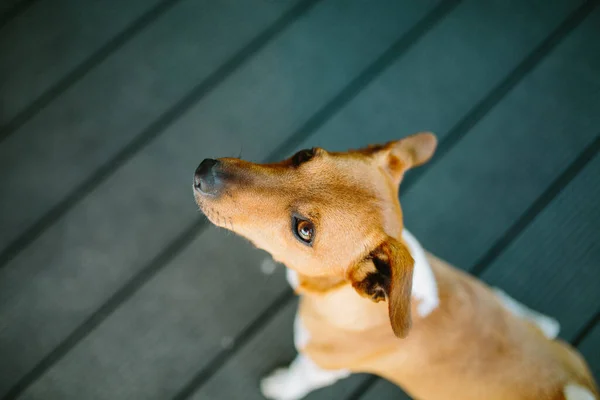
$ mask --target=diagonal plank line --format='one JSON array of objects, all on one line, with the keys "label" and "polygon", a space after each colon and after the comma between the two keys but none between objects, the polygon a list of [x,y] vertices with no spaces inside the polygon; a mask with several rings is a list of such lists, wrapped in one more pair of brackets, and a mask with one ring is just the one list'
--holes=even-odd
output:
[{"label": "diagonal plank line", "polygon": [[565,36],[577,27],[594,9],[598,4],[598,0],[592,0],[585,3],[571,14],[514,68],[501,82],[490,91],[486,97],[475,105],[449,132],[440,142],[432,159],[426,164],[409,175],[403,185],[404,190],[408,186],[412,186],[412,181],[416,180],[430,169],[458,142],[494,107],[527,75],[536,67],[543,58],[547,55],[563,40]]},{"label": "diagonal plank line", "polygon": [[[434,26],[438,23],[460,3],[460,1],[448,1],[442,3],[435,8],[406,33],[395,42],[379,57],[365,69],[321,109],[308,120],[280,146],[278,147],[266,157],[267,162],[275,161],[292,151],[304,140],[312,135],[326,122],[354,98],[371,82],[384,71],[398,58],[410,48]],[[262,327],[262,322],[266,323],[269,319],[263,318],[261,313],[261,324],[252,324],[253,329],[248,329],[238,336],[236,340],[236,347],[219,353],[207,366],[198,371],[184,387],[175,395],[173,399],[182,400],[188,398],[204,384],[234,355],[236,350],[244,346]],[[279,307],[283,307],[294,298],[294,292],[288,287],[281,296],[268,306],[267,311],[280,302]]]},{"label": "diagonal plank line", "polygon": [[375,375],[368,375],[368,377],[363,381],[359,387],[354,390],[345,400],[356,400],[360,399],[363,395],[367,393],[370,388],[381,378]]},{"label": "diagonal plank line", "polygon": [[[473,126],[490,110],[553,49],[591,13],[599,3],[595,0],[590,0],[585,3],[574,12],[560,25],[531,53],[480,103],[464,118],[460,121],[440,143],[433,159],[425,166],[408,177],[404,186],[407,191],[418,179],[450,150],[456,143],[460,141]],[[532,205],[505,233],[475,265],[470,273],[478,277],[516,238],[536,216],[543,209],[581,169],[589,160],[585,160],[586,152],[595,147],[597,153],[598,139],[598,137]],[[380,379],[375,377],[348,397],[348,399],[357,399]],[[557,182],[562,178],[567,181]],[[573,176],[571,169],[576,171]],[[579,167],[580,162],[584,165]]]},{"label": "diagonal plank line", "polygon": [[550,185],[525,211],[517,220],[494,244],[475,264],[470,273],[476,275],[481,275],[489,266],[494,261],[507,249],[509,245],[523,233],[526,228],[556,197],[569,183],[594,157],[600,149],[600,133],[580,154]]},{"label": "diagonal plank line", "polygon": [[[172,259],[198,236],[208,224],[206,218],[201,218],[192,224],[183,232],[154,259],[116,292],[98,309],[80,325],[51,352],[47,355],[30,371],[19,380],[9,391],[3,400],[13,399],[19,396],[107,318],[124,302],[157,273]],[[425,34],[433,21],[431,17],[437,15],[437,20],[441,20],[459,1],[449,1],[439,6],[418,23],[392,46],[398,53],[393,59],[388,55],[388,51],[367,68],[340,93],[347,93],[341,98],[337,96],[323,107],[328,113],[318,112],[320,124],[315,123],[315,117],[311,118],[295,133],[290,137],[288,145],[280,146],[278,150],[283,153],[272,152],[266,159],[271,159],[285,156],[285,152],[294,147],[301,134],[309,136],[323,123],[355,96],[368,83],[367,79],[373,80],[377,75],[374,71],[373,65],[377,66],[377,70],[382,71],[385,67],[385,62],[390,63],[410,47],[410,43],[402,40],[407,36],[412,38],[411,44]],[[201,371],[186,385],[182,389],[182,393],[192,393],[200,385],[213,375],[215,370]],[[263,322],[259,324],[251,324],[236,342],[240,347],[254,335]],[[293,292],[288,289],[274,302],[266,310],[272,309],[276,304],[285,305],[293,298]],[[228,360],[232,353],[226,351],[217,356],[209,365],[218,367]],[[304,3],[304,8],[299,7],[298,17],[310,8],[316,1]],[[267,317],[263,318],[266,322],[273,313],[267,312]],[[420,26],[420,34],[416,35],[414,30]],[[173,122],[180,114],[168,120]],[[123,164],[128,157],[123,157]],[[105,172],[104,179],[109,176]],[[399,42],[405,43],[398,47]],[[350,91],[348,87],[355,88]],[[285,19],[292,21],[290,17]]]},{"label": "diagonal plank line", "polygon": [[[204,220],[199,221],[186,230],[187,234],[181,235],[184,237],[190,237],[191,239],[180,240],[178,245],[167,247],[171,250],[166,253],[171,253],[171,255],[167,257],[160,257],[159,255],[160,262],[156,262],[150,263],[158,266],[156,270],[160,269],[163,265],[160,263],[165,263],[175,255],[175,254],[188,245],[201,229],[206,225],[206,221]],[[289,291],[289,290],[281,295],[259,318],[260,319],[266,321],[271,318],[269,317],[276,313],[278,308],[275,306],[278,304],[282,306],[293,298],[293,292]],[[128,290],[124,291],[129,293],[126,297],[120,296],[122,302],[131,295],[131,290],[135,291],[154,274],[149,274],[147,279],[138,280],[139,284],[130,285]],[[260,324],[253,324],[245,330],[245,335],[252,336],[256,333]],[[211,364],[220,366],[228,359],[215,359]],[[194,388],[186,386],[184,389],[186,392],[192,390],[191,394],[198,387]],[[237,347],[242,346],[247,340],[237,341]],[[283,148],[293,148],[296,144],[289,143]],[[105,317],[98,321],[95,326],[99,325],[108,315],[107,313]],[[211,376],[206,376],[206,378],[200,377],[201,380],[205,381]],[[73,347],[76,343],[64,352],[63,356]],[[113,309],[111,312],[118,307],[119,302]],[[273,309],[276,311],[267,311]],[[86,334],[80,338],[80,339],[87,335]],[[274,153],[271,157],[275,157]],[[46,369],[50,367],[50,364]]]},{"label": "diagonal plank line", "polygon": [[[572,345],[577,348],[587,336],[596,326],[600,321],[600,311],[598,311],[593,317],[589,319],[585,326],[579,331],[571,342]],[[369,375],[355,391],[348,396],[345,400],[358,400],[362,398],[362,396],[366,394],[371,387],[377,383],[381,378],[374,375]]]},{"label": "diagonal plank line", "polygon": [[[571,342],[571,343],[576,349],[587,336],[596,326],[600,321],[600,312],[597,312],[586,324],[579,332]],[[356,390],[347,397],[346,400],[358,400],[364,396],[372,386],[375,385],[380,378],[374,375],[369,375]]]},{"label": "diagonal plank line", "polygon": [[[479,260],[469,272],[474,276],[479,276],[501,255],[505,252],[508,248],[525,230],[537,217],[561,192],[585,167],[600,151],[600,133],[579,155],[547,188],[517,220],[514,224],[509,227],[504,233]],[[571,343],[576,347],[594,327],[600,318],[600,312],[598,312],[575,336]],[[357,400],[371,388],[380,378],[372,375],[354,392],[349,396],[347,400]]]},{"label": "diagonal plank line", "polygon": [[600,311],[597,311],[596,313],[578,333],[577,333],[572,341],[573,347],[578,347],[582,342],[590,333],[596,326],[600,321]]},{"label": "diagonal plank line", "polygon": [[14,5],[1,15],[0,16],[0,32],[8,23],[22,14],[34,4],[39,0],[21,0]]},{"label": "diagonal plank line", "polygon": [[177,4],[180,0],[165,0],[143,14],[125,29],[111,39],[92,55],[68,73],[61,79],[40,95],[3,126],[0,129],[0,143],[16,131],[48,105],[93,69],[126,43],[133,37],[152,23],[164,13]]},{"label": "diagonal plank line", "polygon": [[312,134],[353,99],[378,76],[390,67],[393,63],[397,59],[416,43],[422,36],[438,23],[459,4],[461,0],[451,0],[442,2],[396,41],[372,63],[355,78],[331,100],[308,120],[281,145],[274,149],[267,158],[268,162],[276,161],[283,154],[288,154],[292,151],[304,140]]},{"label": "diagonal plank line", "polygon": [[[508,247],[537,216],[562,190],[594,157],[600,149],[600,135],[598,135],[548,188],[534,201],[534,205],[545,204],[541,207],[530,207],[506,232],[492,247],[497,249],[497,256],[503,253]],[[187,398],[212,377],[218,370],[207,371],[211,366],[219,368],[241,347],[253,337],[261,329],[249,329],[236,340],[236,347],[217,356],[220,362],[211,363],[194,377],[191,382],[196,382],[196,388],[191,392],[189,388],[190,384],[185,385],[186,398],[179,395],[174,398],[180,400]],[[371,374],[365,380],[347,399],[352,400],[358,399],[370,389],[380,378]],[[578,345],[600,318],[600,312],[594,317],[571,343]],[[485,256],[476,264],[481,270],[473,275],[478,276],[496,259]],[[276,302],[282,301],[289,302],[293,297],[293,290],[287,289],[288,296],[282,296],[274,301]],[[511,231],[511,236],[506,234]],[[273,307],[272,303],[269,308]]]},{"label": "diagonal plank line", "polygon": [[0,268],[4,267],[18,254],[35,240],[51,226],[59,220],[96,188],[104,182],[117,170],[136,154],[162,134],[166,128],[190,109],[196,103],[216,87],[288,26],[297,18],[304,14],[320,0],[303,0],[283,15],[279,19],[257,36],[204,80],[193,88],[190,92],[146,128],[109,160],[98,168],[95,172],[56,205],[52,208],[22,234],[12,241],[0,255]]},{"label": "diagonal plank line", "polygon": [[173,398],[175,400],[184,400],[190,396],[217,371],[241,348],[255,335],[277,314],[295,297],[293,290],[285,289],[269,306],[238,335],[233,345],[227,351],[223,351],[219,353],[187,383],[181,388]]},{"label": "diagonal plank line", "polygon": [[3,398],[3,400],[16,399],[32,384],[61,359],[93,330],[98,326],[134,293],[154,276],[167,263],[196,238],[198,231],[207,225],[207,220],[203,218],[197,220],[191,225],[144,268],[116,292],[101,306],[96,310],[37,364],[14,385],[10,389]]},{"label": "diagonal plank line", "polygon": [[[182,250],[190,244],[208,224],[207,220],[203,217],[194,221],[182,232],[153,259],[124,285],[120,288],[101,306],[95,311],[31,370],[9,389],[3,400],[16,399],[32,384],[63,357],[148,281]],[[69,201],[59,215],[54,216],[52,221],[45,223],[49,226],[101,182],[107,179],[114,170],[126,162],[129,158],[150,141],[160,134],[161,130],[176,119],[209,90],[215,87],[268,42],[312,8],[320,0],[306,0],[301,2],[281,17],[253,40],[235,56],[226,63],[174,107],[168,118],[161,118],[153,124],[152,138],[145,137],[140,140],[135,141],[127,148],[116,156],[111,163],[107,163],[104,169],[95,174],[89,183],[83,185]],[[41,233],[37,232],[36,237]]]},{"label": "diagonal plank line", "polygon": [[[454,127],[440,144],[442,151],[437,157],[440,159],[463,137],[519,82],[571,31],[593,10],[597,2],[589,2],[572,14],[519,64],[512,72],[481,101]],[[330,103],[311,118],[305,125],[305,130],[301,129],[277,149],[267,158],[272,162],[278,155],[291,151],[306,138],[306,131],[316,130],[342,107],[348,101],[352,98],[352,90],[343,90],[332,103],[340,103],[337,109]],[[583,152],[549,188],[534,204],[538,204],[544,202],[549,203],[572,178],[586,165],[590,158],[590,154],[598,151],[598,139],[590,145]],[[221,355],[217,356],[220,360],[217,364],[217,368],[211,371],[210,366],[198,372],[194,377],[174,399],[186,399],[211,378],[226,361],[233,356],[234,352],[225,352],[228,356]],[[371,376],[349,396],[350,400],[358,398],[368,390],[379,378],[375,376]],[[516,224],[510,227],[508,232],[514,232],[516,228],[523,230],[535,217],[526,214],[528,219],[518,220]],[[256,332],[247,332],[245,336],[238,339],[237,344],[241,347],[252,338]],[[423,174],[413,175],[411,179],[403,185],[405,189],[412,187]],[[360,90],[370,83],[357,78],[353,82]],[[508,242],[504,235],[500,240],[506,243],[501,251],[505,249],[518,235],[512,236]],[[482,265],[480,273],[493,261],[491,260],[482,260],[488,264],[476,263]],[[288,290],[290,297],[287,301],[291,300],[293,292]],[[497,242],[493,247],[500,248]],[[384,54],[381,59],[389,57]],[[384,66],[379,72],[385,70]]]}]

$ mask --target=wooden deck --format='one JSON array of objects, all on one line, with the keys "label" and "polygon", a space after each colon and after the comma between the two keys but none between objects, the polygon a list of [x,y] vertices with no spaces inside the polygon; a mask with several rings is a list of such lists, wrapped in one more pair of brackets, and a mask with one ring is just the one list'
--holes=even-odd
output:
[{"label": "wooden deck", "polygon": [[[292,324],[296,302],[279,265],[271,275],[260,270],[267,255],[235,236],[209,226],[194,206],[191,190],[192,171],[203,158],[236,155],[255,161],[280,159],[307,145],[339,150],[395,139],[423,129],[438,133],[441,143],[433,162],[409,175],[400,190],[408,228],[434,253],[561,322],[561,337],[580,348],[600,378],[600,8],[597,1],[559,0],[460,0],[318,0],[6,0],[0,7],[0,399],[261,399],[257,382],[267,371],[293,359]],[[370,399],[407,398],[397,387],[369,375],[356,375],[310,395],[310,399]]]}]

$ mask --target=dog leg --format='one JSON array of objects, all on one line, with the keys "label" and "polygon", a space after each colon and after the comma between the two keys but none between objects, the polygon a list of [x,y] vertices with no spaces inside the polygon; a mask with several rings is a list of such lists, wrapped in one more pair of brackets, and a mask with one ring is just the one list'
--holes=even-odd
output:
[{"label": "dog leg", "polygon": [[554,339],[558,336],[560,329],[560,325],[557,320],[542,314],[529,308],[511,297],[499,288],[493,288],[496,295],[507,310],[519,317],[529,320],[539,327],[540,329],[548,339]]},{"label": "dog leg", "polygon": [[302,398],[313,391],[330,385],[341,379],[350,375],[350,371],[338,370],[331,371],[322,369],[307,357],[299,353],[289,367],[276,370],[270,375],[261,381],[261,392],[266,398],[276,400],[297,400]]}]

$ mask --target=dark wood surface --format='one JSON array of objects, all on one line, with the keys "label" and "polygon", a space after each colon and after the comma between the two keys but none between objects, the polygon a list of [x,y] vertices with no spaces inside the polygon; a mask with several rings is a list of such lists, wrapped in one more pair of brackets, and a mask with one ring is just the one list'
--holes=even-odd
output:
[{"label": "dark wood surface", "polygon": [[[441,143],[433,161],[408,175],[400,190],[407,226],[427,249],[561,322],[561,337],[582,349],[597,378],[600,371],[600,155],[600,7],[581,1],[481,1],[238,0],[8,1],[0,6],[0,358],[0,399],[261,399],[257,381],[270,370],[293,359],[292,326],[296,303],[279,265],[272,274],[263,272],[269,257],[240,238],[210,226],[195,208],[191,192],[191,175],[204,157],[238,156],[255,161],[282,159],[300,148],[318,146],[338,151],[395,139],[420,130],[436,131]],[[408,398],[399,389],[373,376],[356,375],[309,395],[311,399]]]}]

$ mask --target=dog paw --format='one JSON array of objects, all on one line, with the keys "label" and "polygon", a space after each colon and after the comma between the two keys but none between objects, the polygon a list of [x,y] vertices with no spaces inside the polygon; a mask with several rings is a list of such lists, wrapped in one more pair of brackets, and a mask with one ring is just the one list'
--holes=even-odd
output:
[{"label": "dog paw", "polygon": [[264,397],[271,400],[298,400],[304,397],[307,393],[300,388],[301,382],[297,382],[297,379],[291,375],[288,368],[283,368],[275,370],[275,371],[261,381],[260,386],[261,391]]}]

